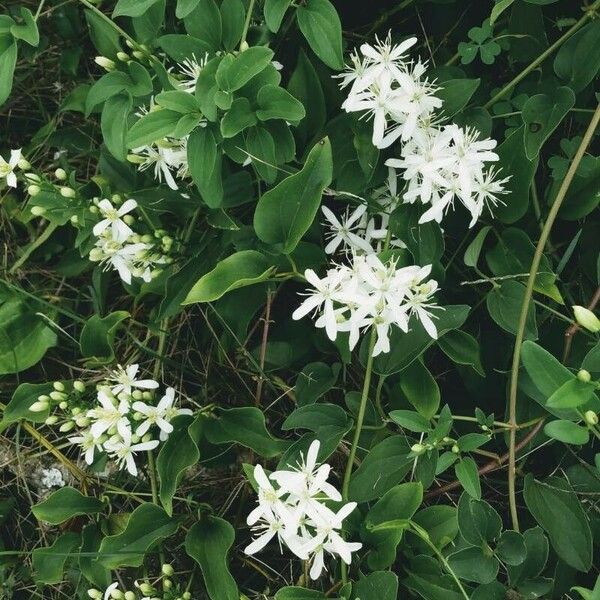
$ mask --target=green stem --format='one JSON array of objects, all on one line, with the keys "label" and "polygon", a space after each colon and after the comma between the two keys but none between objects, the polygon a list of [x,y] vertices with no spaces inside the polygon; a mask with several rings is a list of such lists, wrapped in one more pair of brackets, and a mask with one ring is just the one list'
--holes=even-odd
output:
[{"label": "green stem", "polygon": [[444,567],[454,580],[465,600],[469,600],[469,596],[457,576],[452,569],[444,556],[431,540],[427,532],[419,526],[411,521],[408,531],[416,535],[426,543],[440,561]]},{"label": "green stem", "polygon": [[495,103],[502,98],[530,73],[538,67],[543,61],[557,50],[560,46],[583,26],[587,21],[591,19],[595,12],[600,6],[600,0],[596,0],[592,5],[587,8],[583,17],[582,17],[558,39],[541,54],[520,73],[508,83],[494,96],[483,106],[488,109]]},{"label": "green stem", "polygon": [[246,40],[252,16],[253,8],[254,8],[255,0],[250,0],[247,12],[243,30],[240,42],[240,51],[242,51],[243,46],[247,44]]},{"label": "green stem", "polygon": [[48,240],[48,239],[56,229],[57,225],[53,223],[49,223],[41,235],[28,245],[21,256],[13,265],[9,271],[9,273],[13,274],[27,261],[31,254],[45,242]]},{"label": "green stem", "polygon": [[386,375],[380,375],[377,383],[375,401],[376,408],[382,420],[385,421],[387,417],[383,408],[381,398],[381,394],[384,383],[386,379]]},{"label": "green stem", "polygon": [[519,320],[512,362],[509,401],[509,421],[510,425],[508,479],[509,503],[513,529],[519,532],[518,512],[516,502],[515,484],[516,470],[516,440],[517,422],[516,417],[518,382],[521,348],[523,341],[528,312],[533,293],[534,284],[545,246],[555,220],[580,163],[589,145],[600,120],[600,104],[599,104],[586,131],[565,177],[550,210],[537,244],[530,269]]}]

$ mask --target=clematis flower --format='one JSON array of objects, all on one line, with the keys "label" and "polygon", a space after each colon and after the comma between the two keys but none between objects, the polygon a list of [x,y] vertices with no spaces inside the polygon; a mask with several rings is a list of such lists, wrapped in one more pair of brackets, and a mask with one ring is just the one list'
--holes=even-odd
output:
[{"label": "clematis flower", "polygon": [[17,178],[14,171],[18,167],[18,163],[22,160],[22,154],[21,149],[11,150],[10,157],[8,162],[0,155],[0,179],[6,179],[7,186],[15,188],[17,187]]}]

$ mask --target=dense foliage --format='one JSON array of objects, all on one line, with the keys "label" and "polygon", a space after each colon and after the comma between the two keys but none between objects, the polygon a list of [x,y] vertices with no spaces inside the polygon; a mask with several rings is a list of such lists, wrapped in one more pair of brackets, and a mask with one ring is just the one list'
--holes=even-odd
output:
[{"label": "dense foliage", "polygon": [[428,600],[600,599],[600,451],[600,321],[594,312],[600,299],[600,158],[597,153],[600,0],[390,0],[367,3],[321,0],[0,0],[0,211],[3,244],[0,274],[0,451],[3,483],[0,498],[0,597],[141,600],[272,598],[283,600],[422,598]]}]

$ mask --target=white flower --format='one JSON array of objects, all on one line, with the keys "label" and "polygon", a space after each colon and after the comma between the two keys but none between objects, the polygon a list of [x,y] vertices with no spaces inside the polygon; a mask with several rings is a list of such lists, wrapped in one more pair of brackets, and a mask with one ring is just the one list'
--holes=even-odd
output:
[{"label": "white flower", "polygon": [[112,439],[104,443],[104,448],[116,459],[117,463],[121,469],[126,468],[129,473],[133,476],[137,476],[138,472],[135,460],[135,454],[138,452],[152,450],[158,446],[160,440],[153,440],[134,444],[131,432],[127,429],[119,432],[121,436],[120,440]]},{"label": "white flower", "polygon": [[195,55],[193,53],[191,58],[187,58],[177,65],[179,70],[178,73],[179,77],[178,84],[181,89],[192,94],[195,93],[196,85],[200,74],[208,61],[208,53],[206,53],[203,58],[198,61]]},{"label": "white flower", "polygon": [[160,435],[163,442],[173,430],[173,426],[168,422],[167,418],[174,401],[175,390],[172,388],[167,388],[165,395],[156,406],[152,406],[140,401],[133,402],[132,409],[146,417],[138,427],[135,434],[141,437],[146,434],[152,425],[157,425],[161,431]]},{"label": "white flower", "polygon": [[122,419],[129,411],[129,403],[122,401],[117,403],[117,401],[114,397],[110,397],[103,389],[98,391],[97,399],[100,406],[87,412],[87,417],[93,420],[90,430],[93,437],[97,439],[104,433],[124,423],[129,421]]},{"label": "white flower", "polygon": [[324,206],[321,209],[328,222],[329,232],[327,232],[326,237],[330,238],[324,250],[328,254],[334,253],[342,243],[344,248],[352,250],[361,250],[367,253],[373,252],[371,246],[355,232],[360,223],[360,220],[367,210],[367,205],[360,205],[349,215],[347,210],[345,215],[340,221],[328,207]]},{"label": "white flower", "polygon": [[54,467],[47,469],[42,469],[41,473],[40,482],[44,488],[48,488],[57,487],[61,487],[65,486],[65,483],[62,472],[58,469]]},{"label": "white flower", "polygon": [[8,162],[0,155],[0,179],[6,179],[7,185],[14,188],[17,186],[17,178],[14,172],[17,167],[19,162],[22,158],[22,154],[21,149],[13,149],[10,154],[10,158]]},{"label": "white flower", "polygon": [[173,175],[172,170],[179,171],[184,165],[187,170],[187,153],[183,144],[178,147],[174,147],[170,144],[161,142],[145,146],[138,148],[133,151],[135,157],[140,157],[136,161],[139,165],[138,169],[142,171],[153,167],[154,173],[154,177],[160,182],[164,181],[173,190],[177,190],[178,186]]},{"label": "white flower", "polygon": [[387,71],[392,77],[397,78],[402,74],[405,62],[404,55],[417,41],[417,37],[411,37],[397,45],[392,45],[391,40],[391,33],[387,33],[389,34],[383,42],[376,37],[376,44],[372,45],[365,43],[359,48],[368,61],[368,65],[362,78],[361,84],[364,86],[369,85]]},{"label": "white flower", "polygon": [[139,369],[139,364],[133,364],[125,367],[118,365],[117,369],[113,370],[109,378],[117,384],[111,387],[112,394],[117,396],[122,392],[131,395],[133,388],[148,390],[159,388],[159,383],[152,379],[146,379],[140,380],[136,379]]},{"label": "white flower", "polygon": [[264,471],[261,465],[256,465],[253,472],[254,477],[259,487],[258,492],[258,506],[247,516],[247,524],[251,526],[255,524],[268,513],[270,516],[274,513],[281,513],[286,511],[285,504],[279,499],[287,492],[283,489],[275,490],[271,482]]},{"label": "white flower", "polygon": [[79,445],[84,453],[85,462],[89,465],[93,464],[95,451],[102,452],[103,449],[99,439],[93,435],[90,429],[82,431],[81,435],[69,437],[68,440],[71,444]]},{"label": "white flower", "polygon": [[257,534],[255,538],[244,550],[246,554],[251,555],[262,550],[276,535],[279,541],[280,549],[282,543],[292,550],[300,559],[308,559],[308,554],[302,550],[302,543],[299,537],[294,533],[289,533],[290,523],[286,521],[280,514],[275,514],[269,510],[265,510],[258,521],[251,529]]},{"label": "white flower", "polygon": [[101,213],[104,218],[94,226],[93,230],[94,236],[101,236],[106,230],[110,228],[112,239],[119,242],[123,242],[133,234],[132,229],[120,218],[137,208],[137,202],[132,199],[126,200],[118,209],[114,207],[108,199],[104,199],[99,202],[98,207]]},{"label": "white flower", "polygon": [[118,589],[119,584],[118,582],[114,582],[107,588],[104,594],[103,600],[110,600],[112,597],[112,592]]}]

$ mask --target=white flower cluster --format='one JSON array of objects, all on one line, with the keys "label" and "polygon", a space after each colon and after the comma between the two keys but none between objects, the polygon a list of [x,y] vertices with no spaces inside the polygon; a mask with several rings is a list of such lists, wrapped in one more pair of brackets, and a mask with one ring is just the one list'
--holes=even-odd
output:
[{"label": "white flower cluster", "polygon": [[[107,199],[101,199],[92,209],[103,218],[93,226],[93,233],[97,238],[94,246],[89,253],[89,259],[104,265],[105,269],[112,269],[117,271],[122,281],[130,285],[133,277],[139,278],[148,283],[158,271],[157,266],[170,262],[165,253],[171,249],[172,239],[167,236],[160,236],[160,250],[154,242],[154,238],[150,234],[142,236],[135,233],[130,226],[135,222],[130,213],[138,206],[135,200],[129,199],[122,203],[120,207],[115,206]],[[113,202],[121,201],[118,196],[113,196]]]},{"label": "white flower cluster", "polygon": [[348,71],[342,75],[341,87],[351,86],[348,95],[342,106],[347,112],[360,112],[373,117],[373,144],[379,148],[386,148],[400,138],[403,143],[400,158],[386,160],[386,165],[403,170],[402,177],[408,183],[403,195],[404,202],[413,203],[418,200],[428,207],[418,222],[423,223],[433,220],[440,222],[456,197],[471,214],[470,228],[474,225],[486,206],[490,209],[499,203],[499,195],[505,192],[504,186],[509,178],[499,179],[497,170],[487,165],[500,159],[493,149],[497,146],[494,139],[480,139],[479,132],[472,128],[463,128],[453,124],[444,126],[437,125],[435,111],[442,108],[442,100],[435,96],[437,88],[425,78],[426,64],[419,61],[406,60],[405,53],[417,42],[415,37],[393,46],[389,34],[384,42],[377,40],[376,45],[364,44],[360,47],[360,55],[354,54]]},{"label": "white flower cluster", "polygon": [[55,467],[49,468],[42,468],[39,475],[39,482],[42,487],[49,489],[53,487],[64,487],[66,484],[63,477],[61,470]]},{"label": "white flower cluster", "polygon": [[[138,169],[142,171],[152,168],[155,179],[160,182],[164,181],[173,191],[178,189],[177,180],[185,180],[190,176],[187,155],[187,144],[189,135],[179,139],[168,137],[157,140],[151,144],[136,148],[128,155],[128,161],[138,165]],[[200,61],[193,55],[177,65],[177,69],[170,71],[171,78],[174,84],[179,90],[194,94],[198,78],[208,59],[208,53]],[[151,99],[149,108],[143,107],[136,115],[140,117],[155,110],[161,110],[154,103],[154,99]]]},{"label": "white flower cluster", "polygon": [[428,334],[433,338],[437,338],[437,331],[431,310],[437,308],[432,298],[438,288],[437,281],[428,278],[431,272],[431,264],[424,267],[410,266],[398,268],[394,260],[384,263],[374,254],[353,256],[351,265],[336,265],[328,270],[326,276],[320,279],[312,269],[305,270],[305,277],[314,289],[308,291],[308,296],[292,315],[293,319],[300,319],[312,312],[319,314],[314,325],[324,328],[329,339],[335,340],[338,332],[349,332],[349,346],[351,350],[355,347],[362,333],[374,327],[376,331],[376,340],[373,350],[373,356],[390,351],[389,337],[391,326],[396,324],[404,333],[408,331],[409,318],[413,315],[420,320]]},{"label": "white flower cluster", "polygon": [[355,502],[344,504],[336,513],[327,506],[328,501],[339,502],[343,499],[337,489],[327,481],[331,467],[327,464],[317,464],[317,457],[320,444],[318,439],[311,444],[306,457],[296,468],[275,471],[268,476],[260,465],[256,465],[253,473],[258,486],[258,506],[247,516],[247,522],[258,535],[244,551],[250,555],[262,550],[274,537],[301,559],[311,561],[310,578],[318,579],[325,567],[324,558],[325,552],[339,557],[347,564],[351,564],[351,554],[362,547],[361,543],[346,542],[341,534],[344,519],[357,507]]},{"label": "white flower cluster", "polygon": [[[172,419],[181,414],[193,414],[190,409],[179,409],[175,407],[175,390],[169,386],[157,403],[154,390],[158,389],[159,383],[152,379],[138,379],[139,365],[133,364],[124,368],[119,366],[106,381],[97,386],[94,405],[90,408],[79,396],[85,392],[85,386],[80,380],[73,383],[72,399],[63,382],[54,382],[54,391],[47,395],[42,395],[29,409],[34,412],[41,412],[57,407],[68,414],[59,427],[60,432],[67,433],[76,428],[80,429],[77,435],[68,438],[71,443],[80,446],[87,464],[92,464],[97,452],[106,452],[111,459],[115,460],[120,469],[126,468],[131,475],[136,476],[138,472],[135,460],[136,453],[153,449],[166,440],[173,430]],[[46,419],[46,425],[57,425],[61,420],[58,414],[53,414]]]},{"label": "white flower cluster", "polygon": [[15,173],[15,170],[23,165],[23,168],[28,168],[29,164],[23,159],[21,149],[15,149],[11,151],[9,160],[7,161],[0,155],[0,181],[5,178],[7,186],[15,188],[17,187],[17,177]]}]

